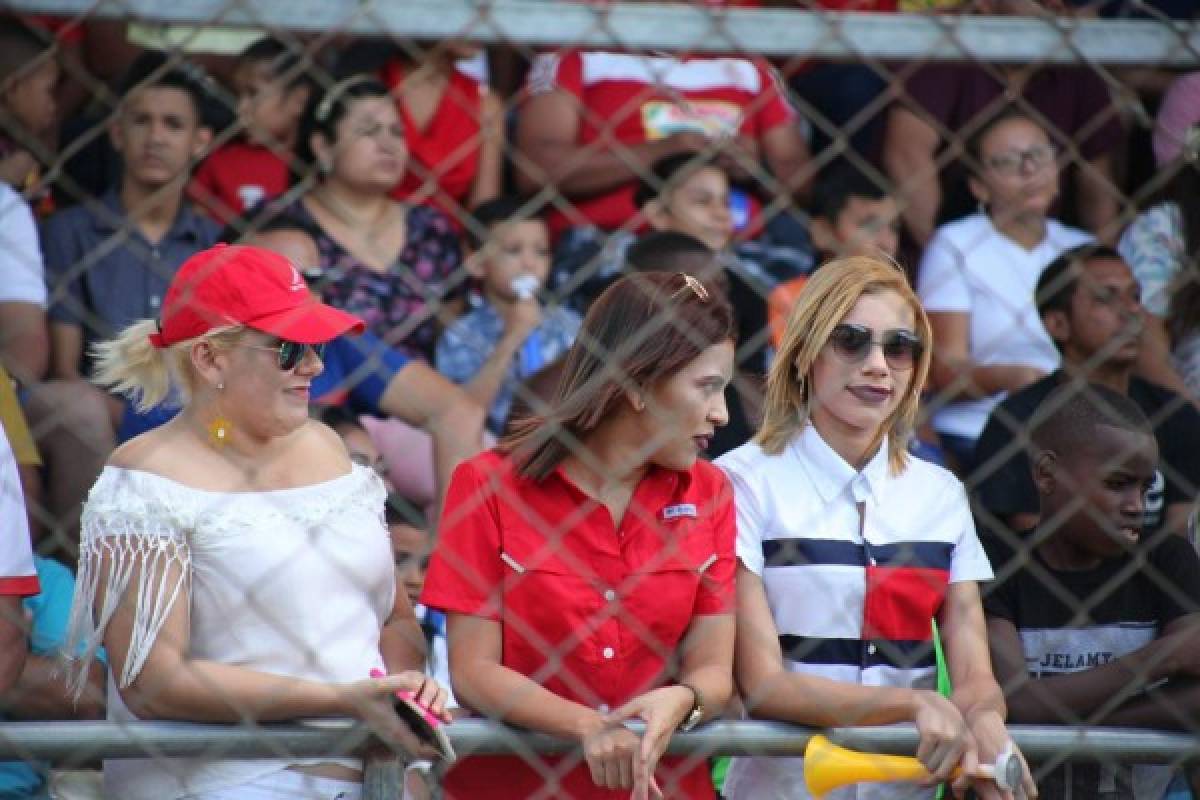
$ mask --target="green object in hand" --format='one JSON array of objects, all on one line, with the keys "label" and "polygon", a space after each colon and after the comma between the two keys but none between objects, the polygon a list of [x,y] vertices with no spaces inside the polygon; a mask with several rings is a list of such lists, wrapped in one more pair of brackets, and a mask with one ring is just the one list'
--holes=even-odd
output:
[{"label": "green object in hand", "polygon": [[[936,690],[940,695],[949,698],[952,692],[952,686],[943,650],[936,618],[931,618],[931,629],[936,665]],[[935,795],[936,800],[943,800],[946,793],[946,784],[940,784]]]}]

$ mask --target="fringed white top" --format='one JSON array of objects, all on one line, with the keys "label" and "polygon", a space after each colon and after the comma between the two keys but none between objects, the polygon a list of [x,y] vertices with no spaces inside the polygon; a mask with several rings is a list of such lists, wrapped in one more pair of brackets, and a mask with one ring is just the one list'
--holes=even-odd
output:
[{"label": "fringed white top", "polygon": [[[135,682],[174,603],[190,605],[189,658],[239,665],[256,670],[324,682],[351,682],[384,665],[379,646],[381,630],[392,610],[395,588],[393,561],[384,517],[385,489],[373,470],[357,466],[344,476],[310,486],[262,492],[229,493],[198,490],[151,473],[107,466],[91,491],[83,512],[79,571],[66,653],[84,653],[73,681],[81,689],[83,668],[96,651],[121,598],[133,598],[136,622],[124,670],[108,681],[108,719],[136,720],[117,693]],[[361,762],[326,758],[233,761],[214,758],[122,760],[105,763],[106,796],[135,800],[159,800],[239,785],[293,765],[334,761],[358,768]]]}]

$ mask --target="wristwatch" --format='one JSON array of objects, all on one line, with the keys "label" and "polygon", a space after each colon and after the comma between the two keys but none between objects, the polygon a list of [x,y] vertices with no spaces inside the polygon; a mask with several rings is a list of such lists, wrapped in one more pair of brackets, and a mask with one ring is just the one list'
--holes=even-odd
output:
[{"label": "wristwatch", "polygon": [[703,697],[697,688],[687,683],[680,683],[679,685],[690,690],[693,695],[693,705],[690,711],[678,727],[681,732],[686,732],[690,731],[702,720],[704,713]]}]

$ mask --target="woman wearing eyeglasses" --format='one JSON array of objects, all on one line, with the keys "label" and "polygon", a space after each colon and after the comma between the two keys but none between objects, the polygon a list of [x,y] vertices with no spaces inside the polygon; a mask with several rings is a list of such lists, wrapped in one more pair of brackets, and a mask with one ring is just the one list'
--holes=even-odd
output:
[{"label": "woman wearing eyeglasses", "polygon": [[[525,420],[497,449],[460,464],[447,493],[438,539],[421,598],[424,605],[446,612],[451,679],[457,701],[477,714],[578,742],[578,751],[559,756],[471,757],[454,764],[444,783],[447,800],[553,798],[627,800],[631,797],[713,798],[713,789],[704,758],[662,757],[672,732],[718,714],[730,697],[734,632],[734,520],[731,493],[723,473],[700,458],[716,429],[728,420],[723,394],[733,371],[733,316],[728,303],[690,275],[654,272],[626,276],[595,300],[568,355],[555,397],[544,415]],[[637,716],[647,725],[641,738],[622,724]]]},{"label": "woman wearing eyeglasses", "polygon": [[[115,721],[149,719],[236,723],[319,717],[351,717],[366,721],[385,738],[422,751],[392,708],[392,692],[410,690],[436,714],[443,714],[445,691],[422,674],[423,638],[405,594],[396,590],[381,481],[372,470],[353,465],[336,434],[308,417],[309,386],[321,369],[320,353],[326,341],[363,328],[359,319],[315,301],[293,264],[269,250],[221,245],[195,255],[181,266],[166,294],[160,321],[138,321],[97,351],[98,380],[148,408],[174,390],[186,400],[175,419],[118,447],[91,492],[83,513],[78,585],[71,619],[69,653],[84,652],[84,665],[102,643],[109,657],[108,717]],[[238,760],[216,753],[210,757],[117,760],[105,764],[106,796],[127,800],[361,797],[362,766],[359,759],[335,757]],[[388,677],[367,679],[374,669]]]},{"label": "woman wearing eyeglasses", "polygon": [[946,450],[954,456],[962,476],[972,468],[974,446],[992,409],[1009,393],[1030,384],[1058,367],[1059,355],[1037,314],[1033,290],[1043,269],[1061,253],[1092,240],[1092,236],[1048,217],[1059,191],[1059,167],[1056,147],[1039,123],[1021,111],[1003,110],[978,129],[968,143],[969,188],[979,202],[978,212],[940,227],[927,245],[918,271],[918,293],[929,315],[935,346],[929,386],[935,397],[934,425]]},{"label": "woman wearing eyeglasses", "polygon": [[[977,582],[993,575],[976,535],[962,484],[944,469],[906,455],[921,388],[929,369],[930,324],[902,273],[891,265],[857,256],[829,263],[816,272],[799,296],[768,378],[763,423],[754,440],[717,460],[734,487],[738,534],[738,624],[735,672],[743,702],[752,716],[823,727],[915,723],[921,739],[917,756],[938,779],[945,779],[958,764],[970,772],[976,763],[992,763],[1011,743],[1004,727],[1004,697],[992,674]],[[802,759],[735,758],[723,790],[730,800],[807,799]],[[857,798],[932,798],[932,788],[883,783],[828,795]],[[935,658],[931,638],[936,618],[954,686],[949,699],[935,692]],[[984,780],[974,784],[983,800],[1007,797]]]}]

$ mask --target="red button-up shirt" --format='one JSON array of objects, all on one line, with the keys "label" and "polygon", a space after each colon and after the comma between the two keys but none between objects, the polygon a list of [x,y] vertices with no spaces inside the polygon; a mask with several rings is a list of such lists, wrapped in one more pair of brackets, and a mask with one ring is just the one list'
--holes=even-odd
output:
[{"label": "red button-up shirt", "polygon": [[[652,468],[638,485],[620,525],[615,527],[606,508],[574,485],[560,468],[540,483],[518,477],[507,456],[488,451],[459,466],[449,486],[439,536],[420,601],[430,607],[497,620],[502,628],[501,664],[528,676],[557,695],[602,711],[615,708],[661,683],[694,616],[733,612],[735,568],[735,525],[731,491],[722,472],[700,460],[687,473]],[[624,798],[628,793],[595,786],[580,754],[565,756],[543,756],[536,767],[516,757],[471,757],[457,764],[445,778],[447,798]],[[711,798],[714,794],[704,761],[664,758],[656,776],[667,797]]]}]

